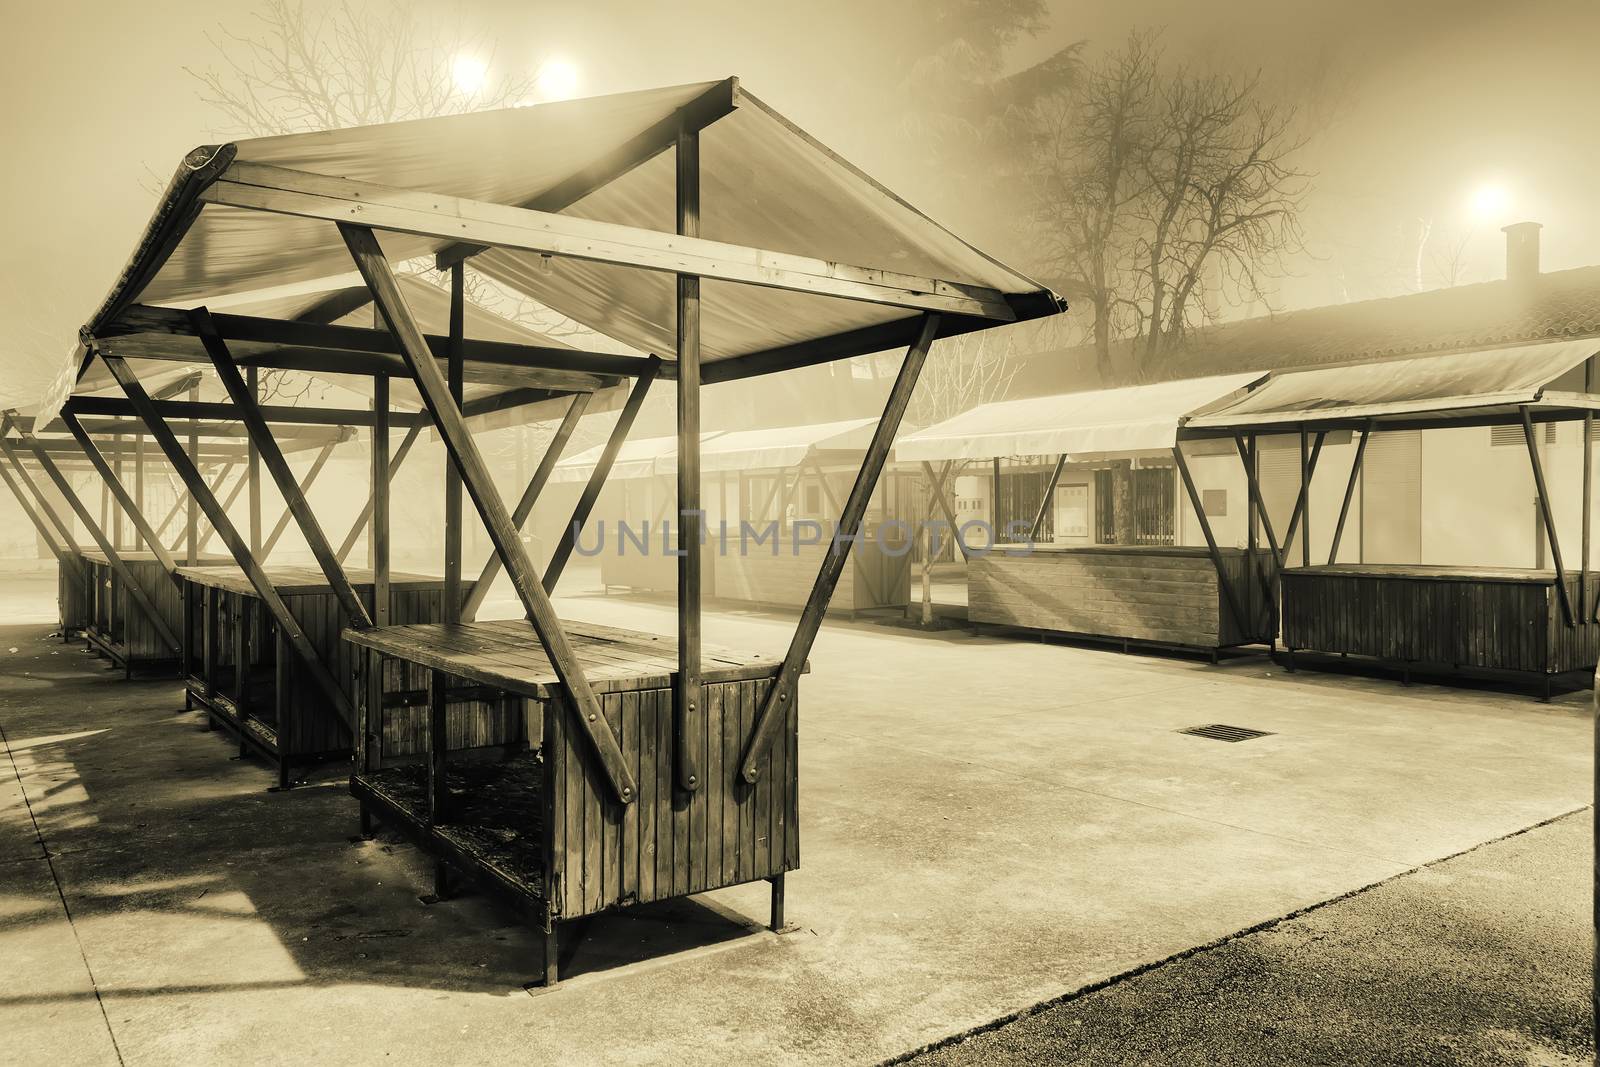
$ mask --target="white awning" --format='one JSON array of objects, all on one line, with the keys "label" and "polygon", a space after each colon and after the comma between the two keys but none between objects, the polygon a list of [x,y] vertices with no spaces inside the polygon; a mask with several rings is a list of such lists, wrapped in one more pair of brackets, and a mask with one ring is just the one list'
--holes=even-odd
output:
[{"label": "white awning", "polygon": [[[638,479],[676,472],[676,435],[623,441],[606,480]],[[558,462],[551,475],[551,482],[586,482],[598,464],[605,447],[605,442]],[[720,434],[714,431],[702,434],[702,447]]]},{"label": "white awning", "polygon": [[938,424],[900,438],[894,456],[903,461],[973,459],[1029,455],[1133,453],[1171,450],[1181,418],[1198,408],[1235,395],[1266,377],[1258,372],[1198,378],[984,404]]},{"label": "white awning", "polygon": [[1377,362],[1270,374],[1265,382],[1247,395],[1219,401],[1184,421],[1186,429],[1220,428],[1239,429],[1273,425],[1349,421],[1449,423],[1452,419],[1501,415],[1514,419],[1520,406],[1580,408],[1600,408],[1595,397],[1585,394],[1581,364],[1600,350],[1600,341],[1594,338],[1393,359]]},{"label": "white awning", "polygon": [[[814,450],[865,451],[878,421],[877,417],[817,424],[726,432],[702,444],[701,463],[703,473],[730,470],[761,470],[796,467]],[[675,453],[671,469],[676,470]]]}]

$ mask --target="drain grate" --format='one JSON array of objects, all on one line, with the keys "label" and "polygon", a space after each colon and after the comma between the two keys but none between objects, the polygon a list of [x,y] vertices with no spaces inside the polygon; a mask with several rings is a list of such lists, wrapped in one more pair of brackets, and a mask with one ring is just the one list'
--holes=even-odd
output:
[{"label": "drain grate", "polygon": [[1234,743],[1271,735],[1272,732],[1222,724],[1210,724],[1186,728],[1176,732],[1180,733]]}]

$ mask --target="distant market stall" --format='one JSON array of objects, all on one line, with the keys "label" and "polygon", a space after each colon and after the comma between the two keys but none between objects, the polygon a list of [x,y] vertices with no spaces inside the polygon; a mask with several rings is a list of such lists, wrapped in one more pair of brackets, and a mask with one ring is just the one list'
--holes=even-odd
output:
[{"label": "distant market stall", "polygon": [[[1035,456],[1054,466],[1022,543],[968,552],[968,619],[974,623],[1128,642],[1208,650],[1274,641],[1274,562],[1257,544],[1253,522],[1242,546],[1218,543],[1203,494],[1177,441],[1180,419],[1198,407],[1244,393],[1265,375],[1244,373],[989,403],[905,437],[896,445],[899,460],[922,463],[929,481],[941,486],[960,463]],[[1122,476],[1121,501],[1108,501],[1100,472],[1111,470]],[[1121,524],[1097,522],[1099,514],[1123,512]],[[1178,500],[1187,499],[1191,510],[1185,515]]]},{"label": "distant market stall", "polygon": [[[1306,496],[1324,437],[1349,429],[1360,434],[1326,564],[1311,561],[1309,538],[1303,538],[1299,565],[1284,557],[1294,534],[1270,545],[1282,568],[1282,639],[1292,667],[1297,651],[1364,657],[1393,668],[1407,681],[1415,670],[1504,673],[1537,678],[1546,699],[1557,676],[1593,671],[1600,649],[1591,550],[1594,412],[1600,405],[1595,389],[1594,359],[1600,344],[1591,338],[1474,350],[1273,374],[1247,395],[1219,399],[1184,420],[1181,439],[1192,441],[1286,432],[1300,435],[1303,500]],[[1369,439],[1377,433],[1468,427],[1519,427],[1527,453],[1538,505],[1539,524],[1553,567],[1335,563]],[[1573,420],[1582,423],[1581,537],[1576,570],[1566,563],[1535,427]],[[1501,508],[1509,502],[1484,499],[1480,508]],[[1251,471],[1252,496],[1259,499],[1259,486]]]},{"label": "distant market stall", "polygon": [[[823,554],[783,658],[710,650],[701,639],[703,551],[698,520],[679,523],[676,635],[667,637],[562,623],[549,598],[652,382],[662,377],[677,383],[677,513],[701,514],[700,386],[895,349],[907,352],[837,519],[843,531],[858,531],[928,352],[938,338],[1060,312],[1052,293],[962,242],[815,141],[729,79],[570,102],[207,146],[185,158],[125,272],[82,334],[81,367],[108,371],[203,507],[305,677],[350,725],[356,749],[351,788],[364,818],[391,824],[436,858],[441,892],[447,867],[531,917],[545,933],[544,979],[557,978],[556,924],[609,908],[763,880],[770,883],[773,927],[783,926],[784,874],[798,866],[798,683],[830,597],[848,565],[850,541]],[[339,604],[348,659],[333,660],[311,640],[184,452],[167,420],[186,416],[149,398],[132,357],[203,361],[214,367]],[[372,427],[372,594],[353,582],[292,479],[241,367],[250,364],[370,378],[374,407],[358,424]],[[449,452],[443,622],[400,625],[391,612],[394,581],[388,562],[390,385],[420,402]],[[587,401],[622,378],[635,383],[544,573],[536,573],[519,533]],[[479,274],[623,345],[632,352],[470,339],[462,327],[466,261]],[[514,510],[498,496],[468,420],[473,413],[549,402],[565,411],[561,427]],[[206,310],[237,294],[303,285],[347,271],[353,261],[386,330]],[[458,489],[465,488],[523,605],[528,621],[463,623]],[[430,334],[396,273],[397,262],[428,259],[451,283],[448,330]],[[456,726],[473,707],[496,708],[520,733],[492,738]],[[395,716],[421,726],[403,755],[385,748]]]},{"label": "distant market stall", "polygon": [[[877,422],[869,418],[803,425],[702,433],[701,468],[706,487],[704,507],[712,564],[702,575],[704,596],[735,603],[797,608],[805,603],[812,578],[830,547],[833,518]],[[676,562],[666,532],[673,519],[678,439],[668,436],[627,442],[618,454],[609,479],[621,489],[609,533],[596,544],[604,587],[663,592],[676,588]],[[904,486],[892,461],[887,466],[863,520],[866,538],[853,549],[850,572],[835,591],[828,610],[853,615],[861,611],[904,608],[909,598],[909,535],[880,537],[886,518],[896,512],[886,499]],[[553,481],[586,481],[601,459],[602,445],[558,463]]]}]

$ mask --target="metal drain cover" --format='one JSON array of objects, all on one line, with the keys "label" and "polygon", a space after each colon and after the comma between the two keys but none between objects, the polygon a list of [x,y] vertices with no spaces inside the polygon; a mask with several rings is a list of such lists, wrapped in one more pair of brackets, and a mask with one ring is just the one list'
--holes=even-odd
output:
[{"label": "metal drain cover", "polygon": [[1181,729],[1179,733],[1208,738],[1233,743],[1271,735],[1271,732],[1222,724],[1210,724]]}]

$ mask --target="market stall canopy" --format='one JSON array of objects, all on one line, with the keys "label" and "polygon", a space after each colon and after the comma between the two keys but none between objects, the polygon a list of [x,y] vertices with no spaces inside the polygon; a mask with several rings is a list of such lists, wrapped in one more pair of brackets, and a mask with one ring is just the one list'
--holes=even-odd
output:
[{"label": "market stall canopy", "polygon": [[1517,420],[1522,406],[1545,411],[1600,409],[1600,402],[1586,390],[1584,362],[1600,351],[1600,342],[1592,338],[1385,360],[1376,362],[1270,374],[1264,383],[1246,395],[1219,401],[1184,420],[1185,436],[1202,431],[1232,431],[1278,426],[1319,429],[1367,423],[1391,429],[1472,422],[1491,423]]},{"label": "market stall canopy", "polygon": [[[677,436],[665,436],[623,441],[609,472],[608,480],[638,479],[673,473],[676,469]],[[599,462],[606,445],[600,444],[558,462],[552,471],[551,482],[578,482],[587,481]],[[716,431],[701,434],[702,446],[719,435]]]},{"label": "market stall canopy", "polygon": [[1074,456],[1167,451],[1174,447],[1181,418],[1202,406],[1239,395],[1266,376],[1251,372],[988,403],[899,439],[895,458],[905,461],[963,460],[1018,456],[1070,454]]},{"label": "market stall canopy", "polygon": [[[835,458],[825,455],[830,452],[848,453],[856,461],[867,446],[877,422],[875,417],[817,424],[726,432],[702,441],[701,468],[703,472],[795,468],[810,456],[816,455],[825,460]],[[675,452],[671,459],[671,469],[676,471]]]},{"label": "market stall canopy", "polygon": [[[471,254],[475,270],[640,353],[675,353],[674,272],[697,273],[703,280],[702,349],[707,383],[718,380],[715,362],[753,356],[734,376],[877,351],[910,343],[924,311],[939,311],[942,335],[1061,311],[1061,303],[1043,287],[974,249],[864,175],[728,79],[526,107],[339,130],[260,138],[196,149],[183,161],[127,267],[82,334],[97,345],[134,332],[161,332],[162,309],[196,307],[255,291],[324,281],[349,273],[351,257],[335,221],[374,227],[393,261],[432,256],[443,266]],[[701,131],[699,238],[676,237],[674,153],[680,130]],[[641,357],[615,356],[612,368],[639,364]]]}]

